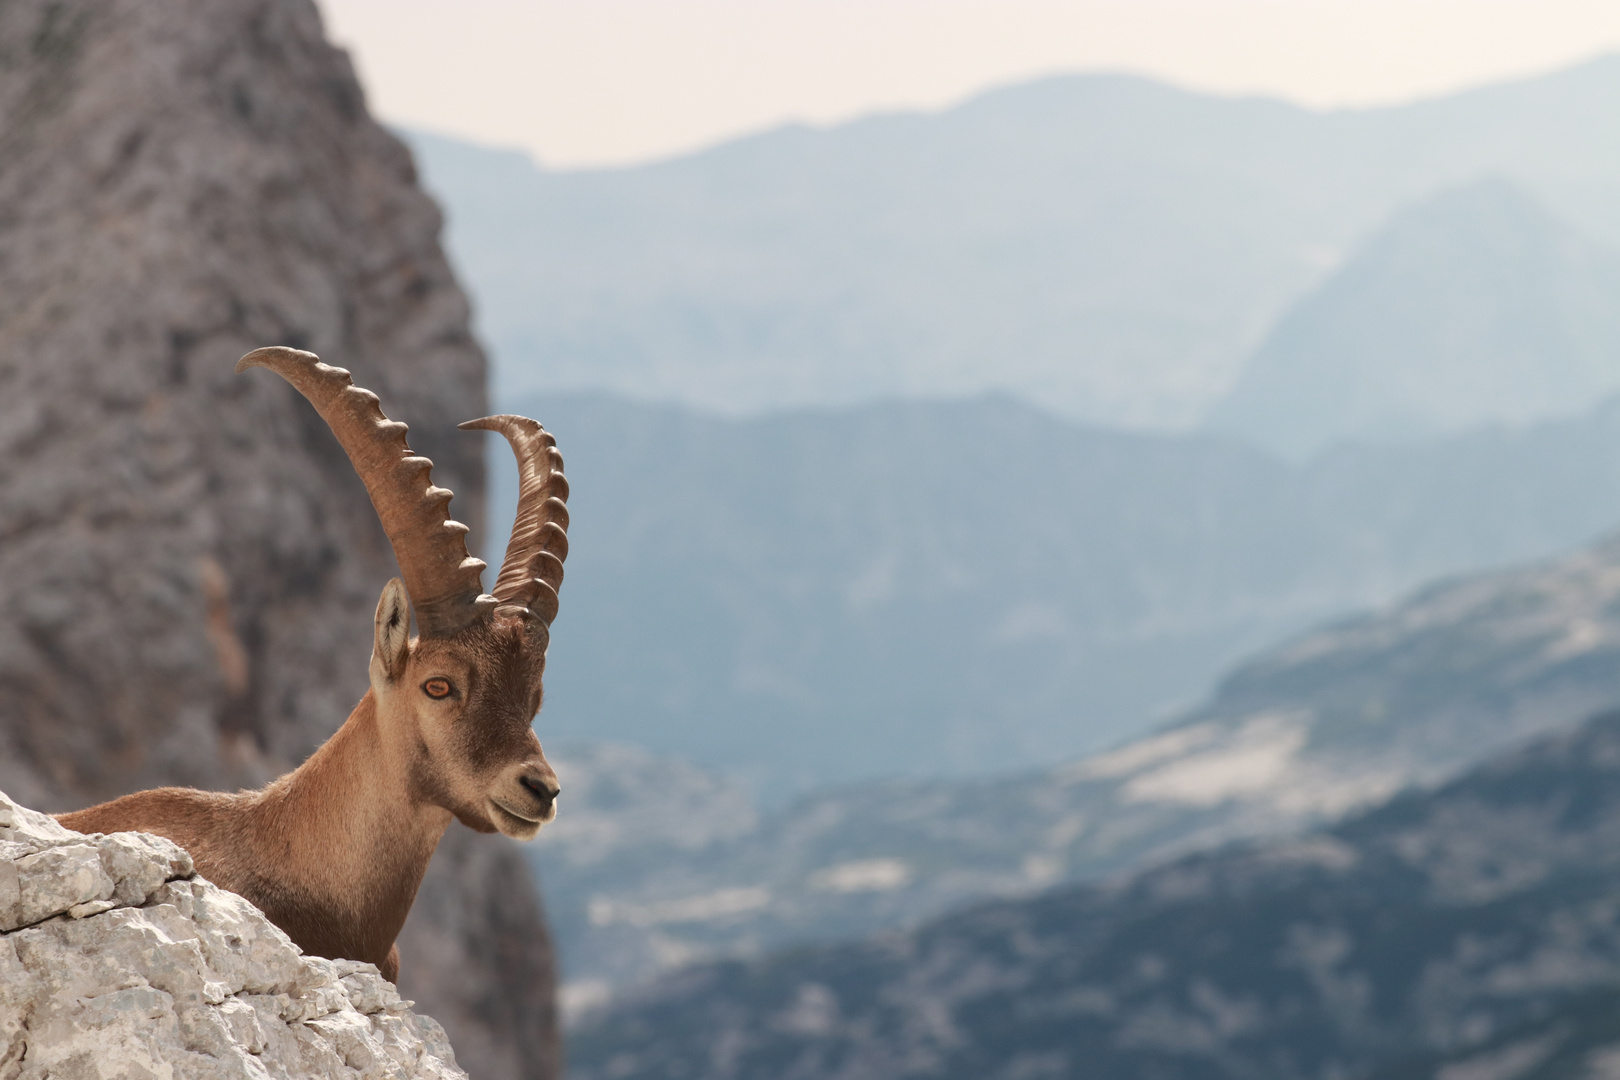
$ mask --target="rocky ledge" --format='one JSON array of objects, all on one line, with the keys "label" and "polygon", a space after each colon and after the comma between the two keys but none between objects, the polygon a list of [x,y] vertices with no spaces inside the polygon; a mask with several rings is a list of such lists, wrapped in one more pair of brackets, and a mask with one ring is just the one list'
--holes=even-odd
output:
[{"label": "rocky ledge", "polygon": [[190,856],[168,840],[141,833],[86,835],[68,830],[47,816],[18,806],[0,792],[0,1080],[179,1078],[266,1080],[270,1078],[464,1078],[438,1023],[414,1013],[373,965],[306,956],[248,901],[195,876]]}]

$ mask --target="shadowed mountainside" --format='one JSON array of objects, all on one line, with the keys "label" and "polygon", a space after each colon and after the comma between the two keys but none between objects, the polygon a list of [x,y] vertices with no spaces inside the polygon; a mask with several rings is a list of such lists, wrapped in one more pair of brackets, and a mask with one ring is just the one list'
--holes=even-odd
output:
[{"label": "shadowed mountainside", "polygon": [[1507,1028],[1481,1043],[1404,1055],[1370,1073],[1369,1080],[1603,1080],[1614,1075],[1620,1063],[1620,989],[1608,985],[1588,992],[1578,992],[1531,1020]]},{"label": "shadowed mountainside", "polygon": [[[1434,577],[1566,551],[1612,527],[1620,501],[1620,404],[1572,420],[1516,430],[1495,429],[1413,447],[1349,447],[1296,468],[1228,440],[1121,433],[1080,427],[1004,399],[878,405],[734,420],[598,397],[551,395],[501,405],[548,419],[576,480],[565,631],[557,637],[543,729],[548,739],[629,741],[743,775],[780,802],[800,790],[888,776],[961,776],[1040,767],[1124,741],[1197,702],[1229,665],[1317,621],[1394,598]],[[503,535],[515,482],[509,455],[492,457],[492,537]]]},{"label": "shadowed mountainside", "polygon": [[757,815],[737,786],[625,748],[595,747],[554,753],[573,798],[569,814],[532,851],[559,926],[571,1008],[586,1006],[670,966],[718,955],[752,955],[798,943],[832,941],[910,924],[986,897],[1029,894],[1062,882],[1097,880],[1236,839],[1294,833],[1377,802],[1408,785],[1434,784],[1499,752],[1620,702],[1620,538],[1559,560],[1435,585],[1390,609],[1331,624],[1255,657],[1228,676],[1210,700],[1165,730],[1053,770],[977,780],[909,780],[817,793],[775,813]]},{"label": "shadowed mountainside", "polygon": [[[1115,883],[985,906],[903,934],[680,972],[587,1022],[571,1039],[572,1075],[589,1080],[961,1077],[1296,1078],[1363,1075],[1387,1062],[1474,1057],[1483,1069],[1493,1050],[1542,1024],[1578,1059],[1614,1034],[1597,1030],[1574,1039],[1569,1030],[1620,977],[1620,716],[1614,714],[1489,763],[1435,792],[1412,794],[1337,827],[1305,837],[1197,855]],[[1515,1077],[1536,1061],[1520,1064],[1466,1075]]]},{"label": "shadowed mountainside", "polygon": [[[485,412],[484,358],[469,334],[467,305],[438,246],[439,211],[419,188],[407,149],[371,120],[347,56],[327,44],[310,0],[19,0],[0,5],[0,460],[0,773],[0,787],[31,806],[61,810],[167,782],[222,788],[258,784],[295,764],[340,723],[365,689],[373,610],[394,561],[365,492],[329,431],[293,389],[272,378],[231,373],[237,356],[271,342],[312,348],[378,392],[391,414],[412,424],[412,444],[437,462],[435,480],[458,491],[456,513],[478,522],[484,501],[482,444],[453,425]],[[445,1020],[467,1064],[484,1078],[556,1076],[557,1051],[542,913],[517,851],[456,828],[430,875],[402,942],[405,992]],[[474,922],[458,909],[469,900],[502,917]],[[480,1002],[497,985],[508,1007],[489,1013]],[[475,973],[477,998],[466,1001],[460,980]],[[514,935],[531,943],[524,952],[504,948]]]}]

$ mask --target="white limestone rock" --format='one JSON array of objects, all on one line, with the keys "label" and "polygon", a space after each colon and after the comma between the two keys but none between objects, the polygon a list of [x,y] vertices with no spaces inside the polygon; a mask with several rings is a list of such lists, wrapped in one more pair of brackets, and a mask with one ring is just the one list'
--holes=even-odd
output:
[{"label": "white limestone rock", "polygon": [[141,833],[83,836],[43,815],[16,805],[0,792],[0,1080],[130,1080],[150,1078],[237,1080],[465,1078],[438,1023],[413,1013],[373,965],[306,956],[250,903],[195,876],[189,855],[170,841]]}]

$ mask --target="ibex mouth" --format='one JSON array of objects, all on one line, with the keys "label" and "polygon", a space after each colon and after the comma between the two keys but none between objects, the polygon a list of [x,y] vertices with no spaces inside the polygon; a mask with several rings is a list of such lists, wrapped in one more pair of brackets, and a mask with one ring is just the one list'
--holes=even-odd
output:
[{"label": "ibex mouth", "polygon": [[496,817],[497,826],[510,825],[510,829],[502,827],[501,831],[513,835],[527,834],[531,836],[542,826],[555,818],[556,812],[554,802],[538,815],[531,812],[519,811],[500,799],[490,797],[489,803]]}]

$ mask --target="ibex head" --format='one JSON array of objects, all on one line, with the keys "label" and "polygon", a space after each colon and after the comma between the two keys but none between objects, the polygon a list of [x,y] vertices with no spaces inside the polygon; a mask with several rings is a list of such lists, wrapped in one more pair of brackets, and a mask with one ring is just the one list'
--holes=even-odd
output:
[{"label": "ibex head", "polygon": [[[567,550],[567,484],[554,439],[531,419],[503,414],[461,424],[462,428],[498,431],[509,440],[518,459],[521,490],[512,535],[493,593],[481,592],[482,561],[470,556],[464,541],[468,528],[446,516],[452,493],[431,483],[431,461],[413,454],[406,442],[406,425],[388,420],[373,393],[354,386],[347,371],[323,364],[313,353],[273,346],[244,355],[236,370],[261,365],[283,376],[309,400],[334,432],[364,483],[395,553],[402,574],[385,586],[377,609],[370,677],[374,705],[396,775],[405,776],[416,797],[448,810],[473,829],[530,840],[556,813],[557,780],[530,725],[540,706],[545,657]],[[410,609],[414,607],[419,637],[410,636]]]}]

